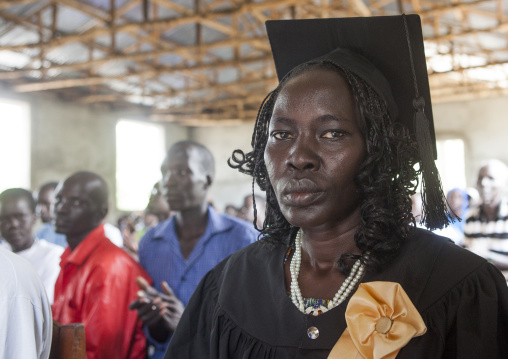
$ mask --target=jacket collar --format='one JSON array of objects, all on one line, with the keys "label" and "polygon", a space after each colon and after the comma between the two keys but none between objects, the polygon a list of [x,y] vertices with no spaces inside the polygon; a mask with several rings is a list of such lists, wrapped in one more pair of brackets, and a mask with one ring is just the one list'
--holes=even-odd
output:
[{"label": "jacket collar", "polygon": [[90,232],[72,252],[68,245],[61,257],[61,261],[60,264],[62,268],[69,264],[82,265],[92,253],[105,239],[104,227],[103,223]]}]

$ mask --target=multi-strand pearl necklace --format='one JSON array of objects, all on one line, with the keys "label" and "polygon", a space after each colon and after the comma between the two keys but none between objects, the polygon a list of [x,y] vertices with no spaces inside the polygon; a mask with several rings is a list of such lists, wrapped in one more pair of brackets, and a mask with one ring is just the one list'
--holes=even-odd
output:
[{"label": "multi-strand pearl necklace", "polygon": [[322,313],[334,308],[339,305],[351,294],[357,283],[361,280],[365,267],[358,259],[353,266],[350,273],[341,286],[333,299],[329,301],[328,306],[321,306],[318,308],[310,307],[305,309],[304,301],[298,283],[298,278],[301,262],[301,250],[302,244],[301,235],[301,231],[298,231],[295,241],[295,251],[290,263],[291,285],[291,298],[296,307],[303,313],[317,315],[321,312]]}]

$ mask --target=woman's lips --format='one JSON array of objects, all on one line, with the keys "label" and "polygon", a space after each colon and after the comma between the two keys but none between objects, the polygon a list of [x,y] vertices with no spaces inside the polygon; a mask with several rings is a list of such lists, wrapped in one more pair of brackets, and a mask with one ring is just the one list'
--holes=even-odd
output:
[{"label": "woman's lips", "polygon": [[282,194],[281,199],[284,205],[298,207],[308,206],[322,197],[325,193],[318,185],[311,180],[307,178],[301,179],[293,179],[283,184],[281,183],[283,187],[281,193]]},{"label": "woman's lips", "polygon": [[320,191],[316,191],[312,192],[288,192],[283,195],[284,204],[291,206],[298,207],[302,207],[310,205],[316,201],[324,195],[324,192]]}]

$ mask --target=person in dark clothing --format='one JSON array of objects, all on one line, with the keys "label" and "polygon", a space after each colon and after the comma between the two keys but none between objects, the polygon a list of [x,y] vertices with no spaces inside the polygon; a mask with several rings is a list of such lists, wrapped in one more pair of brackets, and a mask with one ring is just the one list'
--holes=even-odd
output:
[{"label": "person in dark clothing", "polygon": [[417,228],[411,210],[411,197],[416,191],[418,176],[422,176],[422,222],[430,229],[442,228],[451,219],[435,165],[435,142],[420,20],[417,15],[387,17],[268,21],[267,28],[280,84],[263,102],[255,125],[251,152],[235,151],[229,162],[231,166],[251,176],[266,193],[266,216],[259,241],[241,250],[219,264],[205,276],[189,301],[164,358],[278,358],[499,358],[508,356],[508,289],[499,270],[482,258],[429,231]]}]

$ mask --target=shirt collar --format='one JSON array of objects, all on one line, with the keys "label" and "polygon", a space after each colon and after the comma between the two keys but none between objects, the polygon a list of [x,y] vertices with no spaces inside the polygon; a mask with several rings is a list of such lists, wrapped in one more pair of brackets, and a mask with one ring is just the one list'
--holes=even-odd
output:
[{"label": "shirt collar", "polygon": [[90,232],[87,237],[84,238],[75,249],[71,251],[70,247],[68,245],[61,257],[60,265],[63,268],[68,264],[82,265],[91,254],[100,244],[103,240],[105,236],[104,232],[103,223]]},{"label": "shirt collar", "polygon": [[[210,237],[215,234],[228,231],[233,225],[232,221],[225,220],[228,218],[223,215],[219,214],[212,206],[208,206],[208,219],[207,226],[203,237]],[[159,225],[154,229],[154,235],[152,238],[155,240],[159,240],[167,238],[171,233],[176,233],[175,228],[175,220],[172,216],[171,218],[167,220]]]}]

